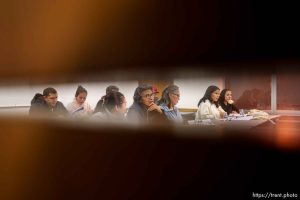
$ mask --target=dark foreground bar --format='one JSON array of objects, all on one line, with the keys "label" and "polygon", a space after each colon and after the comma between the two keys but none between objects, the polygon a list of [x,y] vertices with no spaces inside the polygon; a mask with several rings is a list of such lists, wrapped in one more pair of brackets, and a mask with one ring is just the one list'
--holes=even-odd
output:
[{"label": "dark foreground bar", "polygon": [[[289,138],[281,138],[281,129],[276,130],[268,124],[251,131],[236,132],[232,131],[215,131],[211,129],[162,127],[125,127],[76,125],[71,123],[59,123],[51,121],[20,119],[1,119],[0,150],[1,175],[0,184],[0,199],[7,199],[144,199],[256,199],[255,194],[276,193],[293,193],[297,194],[300,164],[299,125],[288,131]],[[297,124],[297,122],[283,121],[282,129],[289,123]]]}]

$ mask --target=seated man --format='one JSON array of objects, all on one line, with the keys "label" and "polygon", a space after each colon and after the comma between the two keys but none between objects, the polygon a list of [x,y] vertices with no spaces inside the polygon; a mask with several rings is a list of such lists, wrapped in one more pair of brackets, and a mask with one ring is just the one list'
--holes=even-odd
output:
[{"label": "seated man", "polygon": [[155,94],[153,93],[152,86],[148,85],[141,85],[136,88],[133,99],[134,99],[134,103],[132,104],[128,110],[127,117],[128,121],[137,124],[163,124],[168,123],[168,121],[160,107],[156,104],[155,105],[154,98]]},{"label": "seated man", "polygon": [[47,115],[56,117],[61,116],[68,116],[69,114],[67,110],[63,104],[59,101],[57,101],[58,96],[57,91],[53,88],[47,88],[43,90],[43,95],[38,93],[36,94],[35,95],[31,102],[31,106],[29,111],[29,115],[42,115],[47,114]]}]

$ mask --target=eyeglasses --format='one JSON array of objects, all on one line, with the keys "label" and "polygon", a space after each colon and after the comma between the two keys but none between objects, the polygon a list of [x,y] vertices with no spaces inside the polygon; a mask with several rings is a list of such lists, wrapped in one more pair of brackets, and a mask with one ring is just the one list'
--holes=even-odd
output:
[{"label": "eyeglasses", "polygon": [[178,97],[179,98],[180,98],[180,94],[171,93],[174,95]]},{"label": "eyeglasses", "polygon": [[155,96],[155,93],[151,93],[153,94],[147,94],[141,97],[147,98],[150,98],[151,96],[151,98]]}]

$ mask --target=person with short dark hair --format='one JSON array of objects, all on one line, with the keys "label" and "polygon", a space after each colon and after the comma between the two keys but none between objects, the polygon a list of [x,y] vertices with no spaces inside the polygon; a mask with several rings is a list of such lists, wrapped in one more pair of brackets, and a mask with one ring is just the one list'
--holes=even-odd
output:
[{"label": "person with short dark hair", "polygon": [[152,90],[152,86],[143,84],[143,85],[138,86],[135,91],[133,99],[134,99],[134,102],[130,107],[127,114],[127,118],[130,122],[139,124],[152,123],[150,124],[157,123],[163,123],[167,121],[166,117],[164,116],[163,112],[160,107],[156,104],[154,102],[154,94]]},{"label": "person with short dark hair", "polygon": [[198,104],[198,109],[196,113],[195,120],[204,119],[219,119],[224,118],[225,112],[218,103],[218,101],[220,94],[220,89],[216,86],[212,85],[208,87],[204,95],[200,100]]},{"label": "person with short dark hair", "polygon": [[233,114],[237,114],[239,113],[239,109],[234,105],[234,101],[232,99],[232,91],[228,89],[223,89],[221,92],[220,96],[218,102],[219,100],[219,103],[222,108],[228,115]]},{"label": "person with short dark hair", "polygon": [[68,104],[67,109],[72,117],[86,117],[90,116],[93,112],[93,110],[90,105],[86,102],[87,94],[88,94],[86,89],[80,85],[79,85],[75,93],[75,97],[72,103]]},{"label": "person with short dark hair", "polygon": [[54,88],[50,87],[49,87],[45,89],[44,88],[43,94],[37,93],[35,95],[31,102],[31,106],[29,110],[29,115],[42,115],[47,114],[48,116],[52,116],[56,117],[61,116],[68,116],[69,114],[67,110],[63,104],[59,101],[57,101],[58,96],[57,92]]},{"label": "person with short dark hair", "polygon": [[106,96],[107,95],[108,95],[113,92],[119,92],[119,88],[117,86],[113,85],[109,85],[106,89],[106,95],[102,96],[100,100],[98,101],[94,110],[94,113],[101,112],[105,111],[104,110],[103,103],[104,105],[104,100]]},{"label": "person with short dark hair", "polygon": [[164,112],[164,113],[169,120],[173,122],[180,123],[184,122],[183,121],[181,114],[176,106],[180,98],[180,94],[179,87],[176,85],[170,85],[164,89],[162,93],[162,97],[158,100],[158,104]]}]

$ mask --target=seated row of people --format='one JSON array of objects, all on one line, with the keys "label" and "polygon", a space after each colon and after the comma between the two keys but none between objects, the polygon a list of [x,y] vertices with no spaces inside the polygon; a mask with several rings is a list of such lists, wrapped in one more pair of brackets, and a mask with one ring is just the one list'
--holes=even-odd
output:
[{"label": "seated row of people", "polygon": [[[125,121],[125,116],[127,109],[126,107],[127,103],[125,96],[120,92],[116,91],[109,91],[111,92],[107,92],[107,94],[101,98],[96,107],[98,111],[93,114],[92,117],[94,119],[99,119],[102,121],[116,121],[121,122]],[[101,105],[99,104],[102,103]]]},{"label": "seated row of people", "polygon": [[119,88],[117,86],[111,85],[107,87],[106,90],[106,95],[102,96],[100,100],[98,101],[94,110],[94,113],[101,112],[105,109],[104,108],[103,106],[105,98],[110,94],[114,92],[119,92]]},{"label": "seated row of people", "polygon": [[200,100],[198,104],[198,109],[196,113],[195,120],[212,119],[220,119],[225,117],[225,115],[236,114],[240,113],[239,112],[238,108],[232,103],[234,103],[232,99],[232,93],[233,92],[228,89],[223,89],[221,93],[220,94],[220,89],[216,86],[213,85],[208,87],[204,95]]},{"label": "seated row of people", "polygon": [[[118,87],[114,86],[110,86],[106,88],[106,94],[98,102],[94,110],[91,107],[86,101],[87,95],[88,93],[86,89],[79,85],[76,91],[74,100],[65,108],[63,104],[57,100],[57,91],[53,88],[46,88],[43,92],[43,94],[36,94],[31,102],[29,113],[31,115],[39,114],[40,115],[47,114],[47,116],[59,116],[84,117],[90,116],[95,119],[108,120],[128,121],[134,123],[140,124],[153,123],[167,123],[171,122],[178,123],[182,123],[183,119],[181,114],[176,106],[180,99],[180,94],[179,87],[175,85],[170,85],[163,90],[161,98],[157,100],[155,99],[157,91],[152,85],[140,85],[135,90],[133,98],[134,102],[129,108],[127,113],[127,103],[125,96],[120,92]],[[195,119],[220,119],[225,116],[225,112],[229,113],[238,113],[238,109],[233,105],[232,96],[232,92],[226,88],[220,93],[220,89],[216,86],[209,86],[204,95],[199,101]],[[125,119],[126,112],[127,114]]]},{"label": "seated row of people", "polygon": [[127,115],[127,119],[132,122],[135,122],[140,124],[147,123],[158,123],[160,124],[172,122],[182,122],[182,118],[181,114],[176,106],[180,98],[179,87],[175,85],[171,85],[165,88],[162,93],[162,97],[155,103],[155,91],[153,91],[153,87],[149,85],[142,85],[137,87],[134,94],[134,103],[129,107]]}]

